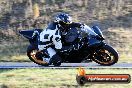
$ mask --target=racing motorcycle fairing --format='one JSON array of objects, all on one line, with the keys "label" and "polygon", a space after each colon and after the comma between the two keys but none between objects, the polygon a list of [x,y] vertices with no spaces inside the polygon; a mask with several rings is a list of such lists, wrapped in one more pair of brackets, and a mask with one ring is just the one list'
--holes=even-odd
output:
[{"label": "racing motorcycle fairing", "polygon": [[[62,58],[62,62],[76,63],[80,63],[85,60],[85,61],[89,59],[92,59],[90,60],[94,61],[99,64],[106,66],[112,65],[116,63],[117,63],[118,59],[118,53],[110,46],[106,44],[103,40],[104,39],[98,39],[94,36],[88,35],[84,37],[80,36],[80,38],[77,34],[78,37],[76,37],[77,39],[77,42],[73,40],[76,40],[76,39],[74,39],[72,35],[72,30],[69,36],[71,36],[65,39],[70,39],[70,37],[75,44],[76,42],[79,46],[79,48],[77,49],[73,49],[73,50],[62,53],[57,52],[58,55]],[[33,58],[32,55],[37,54],[34,52],[38,52],[38,47],[37,49],[38,44],[38,40],[39,34],[40,34],[42,30],[40,29],[35,29],[31,30],[24,30],[23,32],[23,30],[19,32],[21,34],[28,39],[29,39],[30,44],[27,50],[27,55],[31,61],[32,61],[37,64],[45,66],[50,65],[43,62],[45,61],[38,59],[40,58]],[[97,34],[101,37],[103,38],[103,36],[101,30],[97,27],[99,26],[93,26],[92,28],[96,34]],[[76,30],[75,27],[73,30]],[[71,42],[70,40],[70,44],[72,44]],[[55,47],[53,46],[52,46],[53,48]],[[71,30],[73,29],[69,29]]]},{"label": "racing motorcycle fairing", "polygon": [[38,32],[40,34],[42,31],[42,29],[34,29],[30,30],[22,30],[18,32],[26,38],[29,39],[33,39],[34,38],[34,34]]}]

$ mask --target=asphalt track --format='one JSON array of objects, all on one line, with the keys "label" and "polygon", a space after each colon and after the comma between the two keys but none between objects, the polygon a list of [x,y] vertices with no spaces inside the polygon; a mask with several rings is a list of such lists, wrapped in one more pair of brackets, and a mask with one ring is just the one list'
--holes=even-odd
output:
[{"label": "asphalt track", "polygon": [[62,63],[61,66],[57,67],[51,66],[53,65],[49,66],[41,66],[36,64],[32,62],[0,62],[0,69],[18,69],[22,68],[20,69],[31,68],[35,68],[50,69],[72,69],[70,68],[74,69],[72,68],[77,68],[81,67],[91,69],[106,69],[108,68],[115,69],[113,68],[118,69],[132,69],[132,63],[117,63],[111,66],[102,66],[98,64],[93,62],[91,63]]}]

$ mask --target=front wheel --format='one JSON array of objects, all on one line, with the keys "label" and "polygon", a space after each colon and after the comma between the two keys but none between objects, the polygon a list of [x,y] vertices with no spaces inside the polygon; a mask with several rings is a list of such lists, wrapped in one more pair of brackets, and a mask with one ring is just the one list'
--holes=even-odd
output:
[{"label": "front wheel", "polygon": [[118,57],[119,59],[117,51],[115,51],[112,47],[108,45],[104,45],[101,49],[97,50],[94,54],[93,60],[97,63],[104,66],[109,66],[114,64],[118,62]]}]

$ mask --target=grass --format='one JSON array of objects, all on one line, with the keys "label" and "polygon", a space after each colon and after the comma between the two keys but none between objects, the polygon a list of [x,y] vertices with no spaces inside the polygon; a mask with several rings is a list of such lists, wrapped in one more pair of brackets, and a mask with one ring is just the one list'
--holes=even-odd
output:
[{"label": "grass", "polygon": [[26,51],[29,44],[26,40],[26,42],[20,41],[16,41],[18,42],[13,42],[9,43],[11,42],[6,42],[5,44],[1,44],[0,47],[0,62],[10,62],[8,61],[14,62],[18,62],[16,61],[21,62],[26,62],[24,61],[29,62],[30,61],[26,55]]},{"label": "grass", "polygon": [[0,56],[0,62],[30,62],[29,58],[28,60],[28,55],[27,57],[25,53],[25,55],[21,55],[17,54],[19,55],[15,55],[3,56],[4,55]]},{"label": "grass", "polygon": [[119,56],[119,62],[120,62],[123,63],[121,62],[126,63],[132,63],[132,55],[122,54]]},{"label": "grass", "polygon": [[[77,69],[15,69],[11,70],[1,69],[0,72],[0,88],[2,88],[4,85],[7,88],[88,88],[86,87],[91,88],[126,88],[124,87],[130,88],[132,87],[132,83],[126,84],[86,84],[86,85],[82,87],[80,86],[76,83],[76,79]],[[104,73],[113,74],[128,74],[132,75],[132,70],[130,69],[99,69],[87,69],[86,72],[88,74],[106,74]]]}]

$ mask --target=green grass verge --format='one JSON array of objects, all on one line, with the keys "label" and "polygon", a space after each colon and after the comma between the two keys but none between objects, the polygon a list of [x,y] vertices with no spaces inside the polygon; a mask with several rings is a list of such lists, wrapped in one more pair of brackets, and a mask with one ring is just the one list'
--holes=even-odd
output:
[{"label": "green grass verge", "polygon": [[29,62],[30,61],[27,56],[26,54],[26,50],[29,44],[27,43],[29,42],[23,42],[25,43],[21,42],[15,43],[17,42],[13,43],[11,45],[11,43],[4,45],[5,44],[1,45],[0,46],[0,62],[10,62],[8,61],[13,62]]},{"label": "green grass verge", "polygon": [[28,57],[27,55],[21,55],[17,54],[19,55],[15,55],[3,56],[4,55],[0,56],[0,62],[31,62]]},{"label": "green grass verge", "polygon": [[[86,84],[86,85],[82,87],[80,86],[76,83],[76,79],[77,69],[15,69],[11,70],[1,69],[0,72],[0,88],[4,87],[9,88],[126,88],[130,88],[132,87],[132,83],[126,84]],[[132,75],[132,70],[130,69],[87,69],[86,72],[88,74],[121,74],[128,74]]]},{"label": "green grass verge", "polygon": [[132,55],[122,54],[120,55],[119,56],[119,61],[118,62],[128,63],[132,63]]}]

